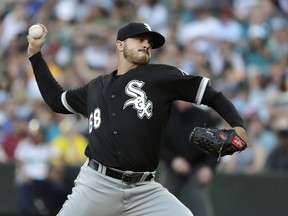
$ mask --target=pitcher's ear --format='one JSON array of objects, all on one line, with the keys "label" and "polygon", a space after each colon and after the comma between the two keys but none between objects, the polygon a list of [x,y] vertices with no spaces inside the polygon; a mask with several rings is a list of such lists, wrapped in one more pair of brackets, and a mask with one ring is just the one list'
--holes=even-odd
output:
[{"label": "pitcher's ear", "polygon": [[117,50],[121,51],[122,50],[124,49],[124,41],[117,40],[115,43]]}]

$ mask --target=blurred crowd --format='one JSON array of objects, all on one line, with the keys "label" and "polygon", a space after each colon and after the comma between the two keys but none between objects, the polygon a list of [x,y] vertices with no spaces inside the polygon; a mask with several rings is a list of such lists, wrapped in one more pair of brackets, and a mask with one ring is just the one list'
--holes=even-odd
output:
[{"label": "blurred crowd", "polygon": [[[264,171],[281,171],[288,172],[288,0],[282,0],[162,0],[16,0],[2,0],[0,6],[0,162],[17,162],[18,172],[18,181],[23,182],[28,178],[41,180],[48,177],[57,182],[62,173],[59,167],[67,165],[79,166],[86,160],[83,154],[87,140],[87,122],[78,116],[55,114],[47,107],[38,90],[27,54],[27,30],[33,24],[42,23],[47,27],[49,32],[43,51],[48,64],[54,76],[66,89],[80,86],[100,75],[112,72],[117,66],[114,44],[118,28],[131,21],[139,21],[148,23],[152,29],[163,34],[166,39],[166,46],[154,52],[152,62],[170,64],[180,68],[190,74],[205,76],[211,79],[212,86],[223,93],[231,100],[245,120],[247,126],[249,147],[245,152],[222,158],[217,167],[218,172],[241,172],[254,173]],[[42,164],[41,173],[36,173],[30,156],[26,158],[27,148],[36,149],[34,154],[39,156],[38,162]],[[35,142],[35,129],[43,132],[42,140]],[[38,142],[49,148],[42,157]],[[226,122],[219,122],[217,127],[226,127]],[[44,164],[49,162],[53,165],[49,167]]]}]

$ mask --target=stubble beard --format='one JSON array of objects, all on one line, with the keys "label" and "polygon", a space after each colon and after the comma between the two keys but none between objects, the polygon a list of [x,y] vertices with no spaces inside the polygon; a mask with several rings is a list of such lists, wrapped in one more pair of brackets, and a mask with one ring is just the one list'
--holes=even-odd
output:
[{"label": "stubble beard", "polygon": [[150,60],[150,55],[145,55],[139,56],[137,52],[138,51],[135,51],[131,49],[129,49],[125,47],[124,49],[124,53],[123,53],[125,58],[127,61],[136,65],[139,65],[148,64]]}]

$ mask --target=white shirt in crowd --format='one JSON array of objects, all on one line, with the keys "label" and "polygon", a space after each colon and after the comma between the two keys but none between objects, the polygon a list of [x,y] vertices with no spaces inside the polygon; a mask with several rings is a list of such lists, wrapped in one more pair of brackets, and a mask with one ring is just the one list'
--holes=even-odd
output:
[{"label": "white shirt in crowd", "polygon": [[20,142],[17,147],[15,151],[15,158],[21,162],[22,162],[22,169],[23,174],[27,177],[34,180],[43,180],[48,176],[49,168],[49,162],[52,157],[57,155],[57,152],[51,148],[52,147],[48,144],[40,144],[36,145],[28,138]]}]

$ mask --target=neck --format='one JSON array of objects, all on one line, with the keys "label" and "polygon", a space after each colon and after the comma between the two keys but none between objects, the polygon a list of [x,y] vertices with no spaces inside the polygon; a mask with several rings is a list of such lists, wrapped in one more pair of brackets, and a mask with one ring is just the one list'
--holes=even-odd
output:
[{"label": "neck", "polygon": [[122,75],[126,73],[132,69],[136,68],[138,65],[125,61],[118,61],[120,62],[117,69],[117,75]]},{"label": "neck", "polygon": [[124,67],[118,66],[117,73],[117,75],[122,75],[126,73],[132,69],[136,68],[138,66],[136,65],[131,66],[133,65],[129,66],[122,66]]}]

